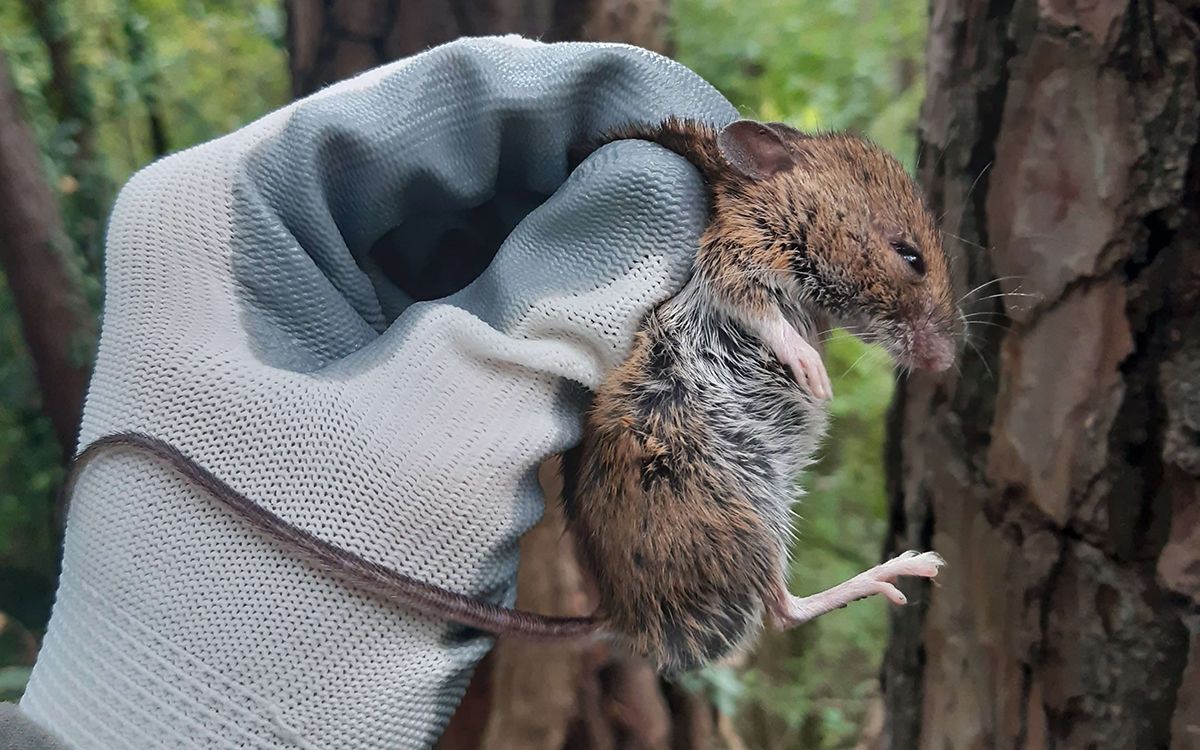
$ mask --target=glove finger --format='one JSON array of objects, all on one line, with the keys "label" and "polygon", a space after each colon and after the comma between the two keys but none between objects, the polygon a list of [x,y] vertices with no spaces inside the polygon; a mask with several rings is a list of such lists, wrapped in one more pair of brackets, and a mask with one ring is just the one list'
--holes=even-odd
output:
[{"label": "glove finger", "polygon": [[555,193],[567,177],[568,151],[576,144],[629,120],[655,120],[671,114],[715,120],[733,119],[735,111],[721,95],[696,75],[668,59],[630,47],[570,44],[544,45],[493,39],[465,41],[429,51],[364,85],[350,86],[297,107],[279,133],[255,148],[238,173],[234,191],[233,273],[241,294],[256,318],[254,342],[262,357],[285,366],[308,358],[326,364],[371,343],[411,302],[453,292],[489,262],[507,235],[527,213]]}]

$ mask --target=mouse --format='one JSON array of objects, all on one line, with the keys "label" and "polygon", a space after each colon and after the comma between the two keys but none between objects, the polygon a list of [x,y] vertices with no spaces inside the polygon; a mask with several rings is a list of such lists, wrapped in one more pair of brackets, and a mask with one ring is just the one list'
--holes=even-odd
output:
[{"label": "mouse", "polygon": [[626,360],[602,381],[588,413],[581,446],[567,455],[564,494],[566,522],[599,593],[599,611],[630,648],[671,673],[688,671],[730,656],[752,641],[765,619],[785,630],[872,594],[906,603],[894,581],[901,576],[933,577],[945,562],[934,552],[908,551],[823,593],[798,598],[785,585],[797,480],[811,463],[825,431],[832,388],[818,349],[819,335],[832,324],[885,347],[901,367],[943,371],[953,364],[963,327],[940,231],[909,175],[894,157],[866,139],[842,133],[807,134],[781,123],[740,120],[719,129],[696,121],[670,119],[655,125],[622,127],[601,140],[649,140],[682,155],[700,170],[710,195],[709,223],[700,240],[692,277],[678,294],[645,316]]},{"label": "mouse", "polygon": [[625,360],[603,379],[584,418],[582,441],[563,457],[565,519],[599,595],[599,607],[591,617],[559,617],[513,609],[423,582],[327,542],[271,512],[165,441],[137,431],[106,435],[87,445],[73,460],[63,491],[68,498],[84,467],[110,451],[138,451],[167,465],[252,527],[329,574],[400,606],[492,634],[551,640],[609,640],[653,662],[664,675],[685,672],[728,657],[751,643],[766,621],[785,630],[868,596],[883,595],[898,605],[907,601],[894,582],[902,576],[934,577],[944,562],[935,552],[906,552],[820,594],[802,597],[789,593],[786,581],[796,483],[824,437],[832,385],[820,355],[820,334],[831,325],[844,327],[865,341],[881,344],[901,367],[942,372],[953,363],[962,330],[940,234],[913,181],[894,157],[865,139],[842,133],[807,134],[780,123],[739,120],[721,127],[699,121],[672,118],[617,128],[575,152],[576,158],[614,140],[648,140],[682,155],[698,169],[707,187],[710,222],[700,240],[692,276],[681,291],[645,315]]}]

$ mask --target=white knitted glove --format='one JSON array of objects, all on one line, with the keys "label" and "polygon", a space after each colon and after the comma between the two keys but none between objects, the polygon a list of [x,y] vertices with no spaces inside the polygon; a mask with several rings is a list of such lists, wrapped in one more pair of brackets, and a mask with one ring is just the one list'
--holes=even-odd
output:
[{"label": "white knitted glove", "polygon": [[[109,229],[103,333],[82,427],[81,446],[106,433],[135,429],[165,439],[271,510],[333,543],[423,580],[511,606],[518,538],[541,514],[534,469],[542,459],[577,442],[586,394],[621,359],[640,316],[683,284],[706,213],[702,182],[685,160],[652,144],[624,141],[603,148],[567,179],[568,146],[628,120],[676,114],[728,122],[734,108],[692,72],[644,50],[612,45],[548,45],[508,38],[456,42],[343,82],[218,140],[167,158],[136,175],[120,194]],[[283,747],[395,748],[429,746],[441,731],[490,639],[362,595],[257,534],[164,466],[135,454],[114,452],[89,466],[72,498],[60,587],[47,638],[20,708],[76,748]],[[501,248],[482,276],[473,278],[471,247]],[[414,289],[427,297],[462,288],[439,301],[412,303]]]}]

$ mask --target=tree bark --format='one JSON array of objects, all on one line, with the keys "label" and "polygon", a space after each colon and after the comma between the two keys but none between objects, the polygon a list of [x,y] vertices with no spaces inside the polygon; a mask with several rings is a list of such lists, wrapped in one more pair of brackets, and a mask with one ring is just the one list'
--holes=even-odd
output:
[{"label": "tree bark", "polygon": [[382,64],[460,37],[515,33],[552,41],[578,40],[626,42],[664,53],[669,52],[665,31],[668,0],[286,0],[288,45],[294,97],[301,97],[331,83]]},{"label": "tree bark", "polygon": [[24,0],[23,4],[34,29],[47,51],[50,76],[44,89],[45,97],[59,122],[72,128],[71,138],[75,145],[72,161],[77,172],[92,158],[94,151],[94,122],[92,116],[93,104],[89,87],[84,79],[86,71],[75,64],[72,40],[68,36],[66,20],[58,0]]},{"label": "tree bark", "polygon": [[896,750],[978,748],[1200,748],[1200,268],[1200,169],[1197,45],[1200,11],[1194,3],[1048,0],[933,0],[919,174],[962,270],[973,338],[978,350],[964,357],[959,375],[945,378],[914,376],[900,385],[889,428],[892,527],[888,549],[934,548],[949,560],[935,587],[911,585],[912,605],[896,611],[883,672],[886,712],[883,746]]},{"label": "tree bark", "polygon": [[27,122],[19,96],[13,86],[5,56],[0,51],[0,239],[0,261],[20,319],[23,336],[32,358],[44,407],[65,456],[72,455],[89,372],[88,363],[94,328],[92,318],[83,296],[79,271],[72,263],[70,243],[65,232],[55,196],[46,182],[36,141]]}]

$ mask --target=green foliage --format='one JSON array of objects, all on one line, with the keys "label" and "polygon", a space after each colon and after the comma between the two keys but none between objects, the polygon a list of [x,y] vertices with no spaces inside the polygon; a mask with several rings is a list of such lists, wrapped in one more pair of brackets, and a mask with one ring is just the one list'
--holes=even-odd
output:
[{"label": "green foliage", "polygon": [[[47,49],[20,1],[0,3],[0,41],[39,143],[50,184],[57,190],[67,231],[85,269],[85,294],[98,310],[101,291],[99,265],[105,217],[118,185],[154,157],[150,133],[152,112],[160,119],[171,151],[216,137],[286,102],[290,94],[282,40],[283,16],[278,0],[61,0],[48,2],[52,36],[71,42],[76,109],[83,116],[68,120],[60,119],[61,93],[53,87]],[[55,495],[62,475],[60,451],[48,421],[41,413],[40,397],[8,287],[0,282],[0,585],[0,612],[12,616],[0,623],[0,663],[27,664],[32,654],[27,641],[39,633],[48,617],[57,557]],[[93,154],[80,154],[76,138],[82,128],[92,128]],[[0,699],[23,673],[19,670],[0,673]],[[90,358],[92,343],[81,345],[81,357]]]},{"label": "green foliage", "polygon": [[[76,64],[86,74],[98,151],[112,184],[122,184],[132,172],[153,159],[147,96],[156,102],[172,152],[225,133],[287,102],[290,94],[282,38],[284,18],[276,0],[225,0],[219,3],[196,0],[74,0],[68,4],[65,33],[74,42]],[[0,5],[0,36],[59,187],[69,164],[71,145],[64,143],[71,131],[58,122],[44,94],[49,72],[45,48],[33,33],[19,1]]]},{"label": "green foliage", "polygon": [[854,129],[866,134],[911,164],[915,143],[912,132],[923,91],[921,76],[926,20],[925,3],[878,0],[673,0],[673,27],[677,58],[714,84],[747,116],[787,122],[803,129]]},{"label": "green foliage", "polygon": [[[851,129],[873,138],[911,167],[915,156],[915,123],[923,93],[922,69],[926,16],[925,3],[854,0],[832,3],[815,0],[673,0],[673,27],[678,59],[718,87],[746,116],[787,122],[803,129]],[[792,590],[804,594],[826,589],[878,562],[885,528],[886,502],[882,464],[884,418],[894,381],[887,355],[841,332],[830,340],[825,360],[834,383],[831,432],[822,458],[805,479],[793,547]],[[879,598],[861,601],[788,634],[766,635],[740,676],[740,687],[729,689],[727,676],[721,681],[725,702],[736,701],[740,726],[753,745],[846,748],[855,745],[869,697],[875,689],[886,635],[887,603]]]},{"label": "green foliage", "polygon": [[746,692],[746,683],[734,670],[724,666],[712,666],[706,669],[681,675],[678,679],[680,686],[693,693],[699,693],[707,697],[719,712],[728,715],[734,714],[740,701]]}]

